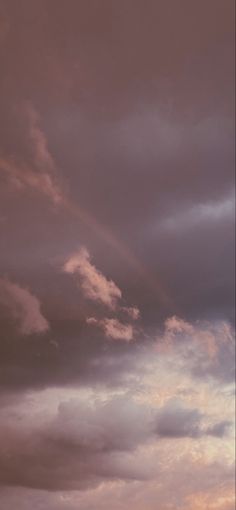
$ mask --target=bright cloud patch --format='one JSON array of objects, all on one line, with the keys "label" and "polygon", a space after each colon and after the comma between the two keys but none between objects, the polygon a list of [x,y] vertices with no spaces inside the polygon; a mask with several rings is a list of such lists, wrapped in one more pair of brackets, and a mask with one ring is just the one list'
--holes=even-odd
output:
[{"label": "bright cloud patch", "polygon": [[90,261],[90,255],[86,248],[82,248],[75,254],[68,259],[62,268],[66,273],[78,275],[80,284],[85,296],[89,299],[95,301],[102,303],[112,310],[115,309],[118,301],[122,295],[120,290],[112,280],[108,280]]},{"label": "bright cloud patch", "polygon": [[87,319],[87,323],[89,324],[93,324],[97,325],[102,328],[106,336],[106,337],[111,338],[115,340],[123,340],[128,342],[134,339],[134,333],[133,326],[129,324],[124,324],[122,323],[118,320],[113,318],[111,319],[106,318],[101,320],[98,320],[92,317]]},{"label": "bright cloud patch", "polygon": [[214,224],[215,222],[224,221],[229,219],[233,219],[235,215],[235,197],[231,194],[218,201],[206,203],[200,203],[191,207],[172,216],[164,218],[160,223],[159,227],[164,230],[169,231],[174,231],[178,230],[191,229],[205,223]]}]

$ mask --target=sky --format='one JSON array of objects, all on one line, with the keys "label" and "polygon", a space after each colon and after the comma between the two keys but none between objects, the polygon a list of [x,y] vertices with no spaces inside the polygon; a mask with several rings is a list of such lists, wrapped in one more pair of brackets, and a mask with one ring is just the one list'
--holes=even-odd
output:
[{"label": "sky", "polygon": [[0,5],[0,244],[0,510],[158,510],[234,510],[234,498],[234,125],[234,1],[227,0],[1,0]]}]

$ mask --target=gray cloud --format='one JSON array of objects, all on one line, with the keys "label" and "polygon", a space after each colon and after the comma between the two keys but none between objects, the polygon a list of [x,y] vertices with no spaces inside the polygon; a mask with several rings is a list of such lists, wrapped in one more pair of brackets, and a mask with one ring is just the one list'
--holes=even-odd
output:
[{"label": "gray cloud", "polygon": [[221,422],[215,424],[208,428],[207,427],[206,433],[213,436],[221,438],[225,436],[229,430],[229,429],[232,425],[232,423],[226,420],[222,420]]},{"label": "gray cloud", "polygon": [[201,415],[198,410],[186,409],[178,409],[167,407],[160,412],[158,420],[157,429],[157,433],[162,437],[178,438],[179,437],[198,437],[200,433],[200,427]]},{"label": "gray cloud", "polygon": [[[56,417],[51,418],[46,415],[32,416],[28,420],[17,413],[18,417],[18,424],[10,425],[11,415],[6,415],[1,428],[1,483],[8,485],[14,485],[54,490],[82,489],[99,484],[102,480],[111,479],[146,479],[147,473],[135,464],[135,459],[126,454],[148,439],[148,433],[149,411],[138,405],[130,399],[118,397],[107,402],[97,401],[89,402],[78,399],[60,403]],[[24,470],[20,467],[24,461]]]},{"label": "gray cloud", "polygon": [[222,438],[227,434],[229,428],[232,424],[227,421],[222,421],[206,428],[205,429],[202,423],[203,417],[198,409],[183,408],[175,405],[168,404],[158,412],[157,427],[157,433],[160,437],[167,438],[181,438],[185,437],[194,438],[198,438],[207,435]]},{"label": "gray cloud", "polygon": [[[44,411],[32,411],[28,416],[26,412],[30,403],[21,409],[18,403],[5,410],[2,421],[0,445],[1,453],[1,483],[5,485],[28,487],[49,490],[80,490],[96,486],[104,480],[139,480],[152,479],[152,460],[147,460],[141,466],[136,460],[141,453],[139,449],[148,445],[154,448],[156,443],[162,438],[169,439],[197,438],[207,436],[223,437],[229,424],[225,422],[216,423],[205,430],[202,424],[204,416],[196,409],[189,409],[169,404],[157,410],[139,402],[127,394],[104,399],[97,397],[75,398],[60,402],[55,412],[52,408],[45,392]],[[11,422],[13,414],[16,418],[15,423]],[[24,470],[21,469],[24,462]]]}]

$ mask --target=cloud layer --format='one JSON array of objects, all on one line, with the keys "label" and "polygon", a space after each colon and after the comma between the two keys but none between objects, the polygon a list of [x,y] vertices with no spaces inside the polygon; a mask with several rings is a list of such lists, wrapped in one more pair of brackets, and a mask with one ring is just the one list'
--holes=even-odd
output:
[{"label": "cloud layer", "polygon": [[0,259],[0,505],[5,510],[131,510],[233,510],[235,486],[234,417],[235,342],[234,243],[235,239],[234,202],[235,135],[234,124],[234,0],[216,0],[169,2],[162,0],[112,2],[108,0],[84,2],[59,0],[47,2],[2,0],[0,7],[0,236],[1,240]]},{"label": "cloud layer", "polygon": [[[78,490],[99,485],[102,481],[123,480],[153,480],[153,468],[158,469],[159,460],[152,455],[147,455],[150,450],[164,453],[162,440],[177,439],[182,441],[186,438],[196,439],[211,436],[223,439],[226,433],[226,423],[220,422],[213,423],[210,428],[203,428],[202,421],[208,417],[201,415],[197,409],[186,408],[170,403],[159,409],[137,401],[134,397],[126,394],[103,398],[99,394],[95,397],[90,394],[90,402],[83,396],[62,401],[56,407],[51,405],[46,391],[41,396],[36,394],[31,397],[38,405],[38,411],[32,410],[29,416],[23,414],[30,404],[26,399],[21,407],[14,405],[4,412],[0,445],[1,451],[1,483],[45,490]],[[12,411],[16,416],[18,422],[11,424]],[[136,462],[144,454],[144,461],[142,465]],[[24,459],[24,471],[20,468]],[[227,421],[227,427],[232,424]],[[33,439],[37,435],[37,442]]]}]

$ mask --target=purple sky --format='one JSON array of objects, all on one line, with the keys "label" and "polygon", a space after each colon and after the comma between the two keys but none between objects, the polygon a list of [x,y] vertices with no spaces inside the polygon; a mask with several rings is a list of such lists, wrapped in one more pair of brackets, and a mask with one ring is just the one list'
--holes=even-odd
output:
[{"label": "purple sky", "polygon": [[0,4],[0,49],[1,69],[0,92],[0,361],[0,510],[152,510],[234,510],[234,88],[234,1],[229,0],[3,0]]}]

